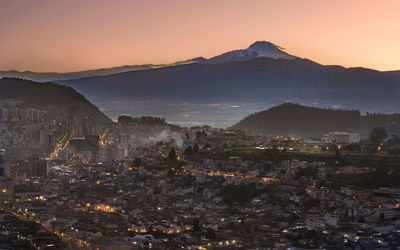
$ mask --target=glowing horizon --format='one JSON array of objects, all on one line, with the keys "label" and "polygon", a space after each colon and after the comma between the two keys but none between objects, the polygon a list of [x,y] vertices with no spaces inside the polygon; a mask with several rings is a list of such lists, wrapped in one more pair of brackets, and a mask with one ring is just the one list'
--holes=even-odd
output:
[{"label": "glowing horizon", "polygon": [[36,1],[0,1],[0,71],[12,70],[42,72],[70,72],[130,65],[155,64],[168,64],[201,56],[207,58],[232,50],[246,48],[254,42],[262,40],[269,41],[286,49],[289,54],[327,65],[339,65],[347,67],[363,67],[381,70],[400,70],[400,17],[398,13],[400,2],[395,0],[376,1],[368,0],[361,1],[355,0],[322,1],[318,0],[298,1],[261,1],[257,0],[241,1],[234,0],[206,1],[138,1],[118,0],[114,1],[98,0],[79,1],[77,0],[65,1],[40,0]]}]

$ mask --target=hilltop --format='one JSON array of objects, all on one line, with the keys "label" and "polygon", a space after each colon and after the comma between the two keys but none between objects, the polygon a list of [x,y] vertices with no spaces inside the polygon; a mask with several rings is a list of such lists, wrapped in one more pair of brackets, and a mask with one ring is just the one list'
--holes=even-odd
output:
[{"label": "hilltop", "polygon": [[400,114],[369,114],[363,115],[357,110],[346,110],[324,109],[306,106],[290,103],[284,103],[284,104],[250,115],[237,123],[230,128],[262,133],[278,135],[299,135],[305,137],[319,137],[326,133],[333,131],[344,131],[348,132],[359,133],[361,137],[367,137],[372,128],[380,126],[384,127],[390,134],[400,134]]},{"label": "hilltop", "polygon": [[50,107],[54,107],[62,109],[66,109],[70,107],[77,107],[77,116],[80,118],[90,115],[94,116],[97,122],[102,123],[112,123],[111,119],[97,109],[98,108],[87,100],[83,95],[77,92],[72,87],[63,86],[53,83],[39,83],[28,80],[13,78],[2,78],[0,81],[0,101],[14,100],[20,104],[17,105],[28,107],[42,108],[45,109]]}]

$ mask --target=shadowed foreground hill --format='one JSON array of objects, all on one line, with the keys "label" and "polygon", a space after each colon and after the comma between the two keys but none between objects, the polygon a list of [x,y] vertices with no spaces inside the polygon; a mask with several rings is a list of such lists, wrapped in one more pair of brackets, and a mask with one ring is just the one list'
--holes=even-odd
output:
[{"label": "shadowed foreground hill", "polygon": [[32,107],[41,108],[54,107],[62,109],[72,107],[72,106],[77,107],[77,115],[79,119],[88,115],[94,115],[98,123],[112,123],[111,119],[101,112],[100,112],[96,106],[91,103],[82,95],[77,92],[72,88],[52,83],[39,83],[28,80],[13,78],[4,78],[0,80],[0,101],[11,100],[15,100],[20,102],[19,105],[27,107]]},{"label": "shadowed foreground hill", "polygon": [[250,115],[231,127],[233,129],[238,129],[262,133],[280,135],[300,135],[304,137],[319,137],[326,133],[333,131],[342,131],[358,133],[365,139],[373,127],[382,126],[391,134],[400,134],[400,114],[373,114],[361,115],[358,110],[345,110],[323,109],[299,105],[299,104],[286,103],[267,110]]}]

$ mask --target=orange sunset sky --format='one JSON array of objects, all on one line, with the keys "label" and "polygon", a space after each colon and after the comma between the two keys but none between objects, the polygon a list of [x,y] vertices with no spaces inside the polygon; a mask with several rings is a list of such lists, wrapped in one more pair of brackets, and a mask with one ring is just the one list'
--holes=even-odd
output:
[{"label": "orange sunset sky", "polygon": [[349,67],[359,66],[383,70],[400,70],[400,1],[396,0],[333,0],[281,0],[277,1],[259,0],[197,0],[161,0],[157,1],[145,0],[100,0],[96,1],[70,0],[66,1],[52,0],[44,1],[0,0],[0,70],[11,70],[52,71],[65,72],[125,65],[169,63],[201,56],[208,58],[229,50],[246,48],[255,41],[264,40],[272,42],[285,48],[288,53],[301,57],[305,57],[323,64],[337,64]]}]

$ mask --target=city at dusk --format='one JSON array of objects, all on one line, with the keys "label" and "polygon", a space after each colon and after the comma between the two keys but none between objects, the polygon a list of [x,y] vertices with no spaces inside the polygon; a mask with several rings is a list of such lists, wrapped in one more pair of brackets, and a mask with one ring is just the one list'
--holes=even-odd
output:
[{"label": "city at dusk", "polygon": [[168,249],[241,250],[309,249],[348,250],[375,249],[388,250],[400,248],[400,2],[395,0],[281,1],[242,0],[198,1],[59,0],[15,1],[0,0],[0,249],[88,249],[93,250]]}]

